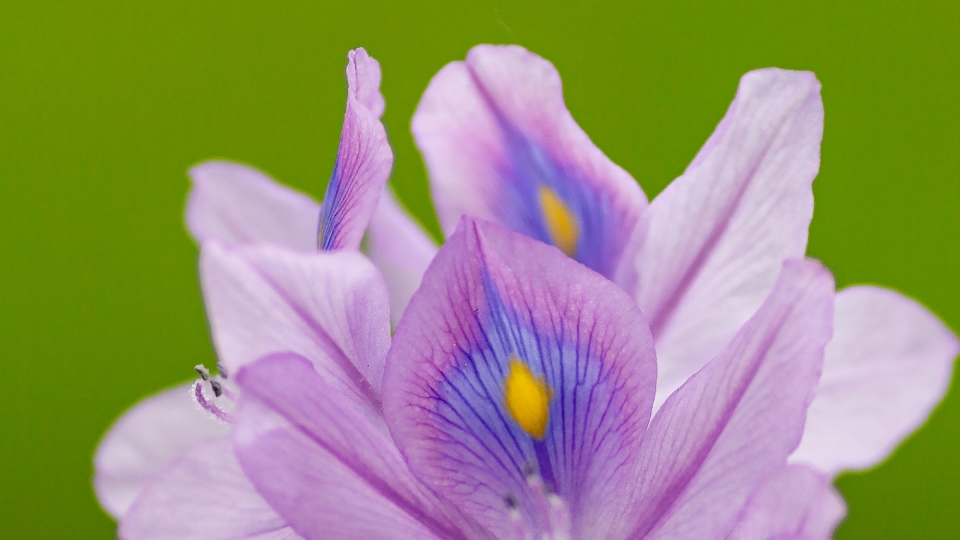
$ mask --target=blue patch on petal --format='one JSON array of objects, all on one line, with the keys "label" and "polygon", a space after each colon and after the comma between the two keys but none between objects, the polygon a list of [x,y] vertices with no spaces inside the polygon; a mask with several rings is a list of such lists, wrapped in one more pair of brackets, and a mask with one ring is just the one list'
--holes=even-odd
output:
[{"label": "blue patch on petal", "polygon": [[572,257],[586,266],[610,278],[623,248],[622,231],[612,230],[620,225],[609,218],[615,211],[609,200],[595,189],[579,171],[563,166],[561,162],[538,145],[501,119],[509,161],[499,167],[503,191],[495,196],[494,208],[498,218],[512,230],[549,244],[559,245],[546,218],[540,194],[543,187],[549,189],[573,215],[577,230],[577,241]]},{"label": "blue patch on petal", "polygon": [[345,202],[346,194],[342,188],[341,173],[340,169],[342,165],[339,158],[335,162],[334,170],[322,202],[318,232],[318,246],[321,251],[329,251],[337,249],[340,231],[347,209]]},{"label": "blue patch on petal", "polygon": [[[576,343],[576,336],[565,336],[560,320],[551,328],[536,327],[532,314],[510,308],[504,303],[491,280],[486,276],[485,287],[489,312],[474,314],[478,318],[477,335],[468,336],[452,354],[456,359],[435,384],[429,385],[437,404],[432,412],[437,420],[445,460],[479,482],[474,485],[460,487],[465,490],[488,489],[497,497],[509,495],[521,498],[521,507],[531,508],[525,471],[537,470],[551,490],[576,507],[580,487],[601,445],[616,445],[625,419],[633,418],[633,414],[622,414],[622,385],[599,357],[592,356],[592,332],[588,343]],[[543,377],[552,391],[546,432],[542,441],[537,441],[512,419],[504,404],[504,382],[509,372],[509,361],[514,356],[524,361],[537,377]]]}]

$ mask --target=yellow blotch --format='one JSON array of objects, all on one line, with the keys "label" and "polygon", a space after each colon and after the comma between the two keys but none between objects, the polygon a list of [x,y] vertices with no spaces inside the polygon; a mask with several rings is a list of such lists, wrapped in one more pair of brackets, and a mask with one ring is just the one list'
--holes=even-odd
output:
[{"label": "yellow blotch", "polygon": [[579,232],[575,217],[567,205],[558,197],[554,191],[545,186],[540,186],[538,194],[545,221],[555,245],[568,256],[573,257],[576,251]]},{"label": "yellow blotch", "polygon": [[514,421],[528,434],[541,441],[544,437],[549,414],[549,403],[552,398],[552,390],[546,383],[543,377],[536,377],[526,364],[514,355],[509,360],[509,372],[504,381],[505,407]]}]

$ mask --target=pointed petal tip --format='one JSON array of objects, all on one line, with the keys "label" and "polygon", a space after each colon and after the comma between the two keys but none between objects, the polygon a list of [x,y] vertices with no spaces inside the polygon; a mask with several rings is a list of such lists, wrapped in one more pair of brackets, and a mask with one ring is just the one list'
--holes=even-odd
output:
[{"label": "pointed petal tip", "polygon": [[812,92],[820,93],[821,84],[814,72],[810,71],[781,69],[783,68],[770,67],[753,70],[748,72],[741,77],[741,84],[748,83],[754,83],[759,81],[770,82],[787,85],[793,85],[807,88]]},{"label": "pointed petal tip", "polygon": [[381,68],[379,62],[369,55],[363,46],[348,52],[348,66],[346,71],[348,82],[348,94],[377,117],[381,117],[385,109],[385,100],[380,92],[381,76]]}]

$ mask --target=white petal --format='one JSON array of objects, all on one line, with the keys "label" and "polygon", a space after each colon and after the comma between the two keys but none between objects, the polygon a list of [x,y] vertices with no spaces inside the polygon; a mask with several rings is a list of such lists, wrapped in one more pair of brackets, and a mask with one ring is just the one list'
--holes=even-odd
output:
[{"label": "white petal", "polygon": [[145,399],[124,414],[111,428],[101,441],[95,455],[95,488],[99,501],[109,513],[118,519],[124,514],[150,477],[192,447],[204,441],[222,436],[229,432],[229,426],[203,411],[193,398],[191,383],[169,389]]},{"label": "white petal", "polygon": [[803,439],[791,460],[811,463],[822,470],[835,474],[843,470],[867,468],[886,458],[902,440],[925,422],[931,410],[942,398],[950,382],[954,360],[960,350],[957,337],[932,314],[916,302],[893,291],[875,287],[859,286],[846,289],[837,295],[834,338],[827,348],[823,375],[815,399],[810,408]]}]

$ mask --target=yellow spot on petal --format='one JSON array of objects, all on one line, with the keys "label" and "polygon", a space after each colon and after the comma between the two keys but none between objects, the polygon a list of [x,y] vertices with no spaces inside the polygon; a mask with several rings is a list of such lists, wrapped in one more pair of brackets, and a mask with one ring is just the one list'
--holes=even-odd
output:
[{"label": "yellow spot on petal", "polygon": [[546,383],[543,377],[536,377],[526,364],[514,355],[509,360],[509,372],[504,381],[505,407],[514,421],[528,434],[538,440],[542,440],[545,434],[549,413],[549,403],[552,398],[552,390]]},{"label": "yellow spot on petal", "polygon": [[578,238],[578,228],[574,215],[566,204],[558,197],[554,191],[545,186],[540,186],[538,194],[544,218],[554,244],[568,256],[573,257],[576,251]]}]

